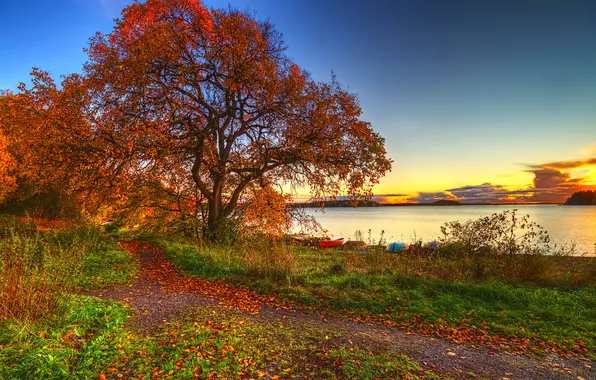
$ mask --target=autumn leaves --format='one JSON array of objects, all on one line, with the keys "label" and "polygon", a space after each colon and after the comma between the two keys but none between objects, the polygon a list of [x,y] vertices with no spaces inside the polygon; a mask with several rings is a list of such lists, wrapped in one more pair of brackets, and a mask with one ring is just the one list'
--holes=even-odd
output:
[{"label": "autumn leaves", "polygon": [[[96,34],[91,40],[83,74],[68,76],[59,88],[46,73],[35,71],[33,88],[20,87],[19,93],[1,95],[0,123],[11,142],[7,150],[25,161],[18,163],[33,173],[44,173],[36,178],[22,178],[21,182],[48,181],[63,184],[89,211],[101,207],[135,216],[139,222],[156,215],[167,215],[168,225],[174,219],[196,221],[197,227],[216,239],[229,219],[241,224],[248,220],[250,228],[264,227],[263,232],[277,231],[287,223],[275,207],[255,206],[267,222],[259,221],[243,212],[251,194],[276,192],[287,185],[308,188],[314,196],[368,196],[373,185],[392,167],[384,148],[384,141],[367,122],[360,120],[361,110],[356,96],[345,91],[334,77],[330,82],[315,82],[287,56],[281,36],[270,23],[256,20],[252,15],[232,9],[220,10],[208,9],[197,0],[150,0],[127,7],[109,35]],[[26,146],[32,152],[23,155]]]}]

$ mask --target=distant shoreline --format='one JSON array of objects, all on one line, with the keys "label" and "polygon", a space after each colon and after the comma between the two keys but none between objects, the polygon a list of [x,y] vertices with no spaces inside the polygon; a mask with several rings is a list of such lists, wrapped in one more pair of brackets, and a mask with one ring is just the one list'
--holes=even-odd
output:
[{"label": "distant shoreline", "polygon": [[449,205],[444,205],[429,203],[382,203],[372,202],[360,204],[355,206],[347,202],[339,203],[320,204],[312,202],[306,203],[292,203],[292,206],[299,208],[321,208],[322,206],[326,208],[360,208],[367,207],[365,208],[378,207],[451,207],[472,206],[521,206],[544,205],[556,205],[563,206],[563,203],[464,203]]},{"label": "distant shoreline", "polygon": [[452,207],[467,206],[517,206],[540,205],[564,205],[561,203],[461,203],[457,205],[438,205],[430,203],[420,203],[416,204],[406,203],[399,203],[395,204],[387,203],[380,203],[379,206],[397,207],[414,206],[422,206],[443,207],[447,207],[454,206]]}]

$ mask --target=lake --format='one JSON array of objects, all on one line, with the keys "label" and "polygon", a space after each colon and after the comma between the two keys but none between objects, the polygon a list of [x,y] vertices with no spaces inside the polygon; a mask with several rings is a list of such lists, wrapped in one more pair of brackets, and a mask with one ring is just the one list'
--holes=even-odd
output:
[{"label": "lake", "polygon": [[596,207],[590,206],[526,205],[463,205],[459,206],[391,206],[351,208],[347,207],[327,208],[322,212],[317,209],[306,209],[307,213],[314,216],[333,237],[342,237],[354,240],[356,231],[361,231],[363,240],[367,241],[370,229],[372,238],[378,241],[381,233],[384,229],[387,241],[401,241],[410,243],[418,239],[427,242],[440,236],[440,227],[446,222],[458,220],[463,221],[489,215],[507,210],[517,209],[517,216],[530,215],[530,221],[536,222],[547,230],[551,238],[551,242],[560,245],[575,242],[580,253],[594,254],[596,241]]}]

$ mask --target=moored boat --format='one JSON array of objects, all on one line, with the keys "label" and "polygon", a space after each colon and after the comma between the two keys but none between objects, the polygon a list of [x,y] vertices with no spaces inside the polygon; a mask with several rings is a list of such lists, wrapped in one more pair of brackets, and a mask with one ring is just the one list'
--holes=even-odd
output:
[{"label": "moored boat", "polygon": [[320,248],[330,248],[339,247],[343,244],[344,238],[340,238],[335,240],[322,241],[318,241],[318,244]]}]

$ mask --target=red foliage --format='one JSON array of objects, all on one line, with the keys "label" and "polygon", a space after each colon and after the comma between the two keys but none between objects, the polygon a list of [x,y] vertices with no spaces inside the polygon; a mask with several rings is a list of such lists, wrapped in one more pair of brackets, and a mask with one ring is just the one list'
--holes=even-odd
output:
[{"label": "red foliage", "polygon": [[291,228],[292,223],[290,215],[288,202],[292,199],[291,195],[285,195],[278,192],[269,185],[266,185],[253,193],[244,210],[243,221],[244,232],[248,235],[256,233],[262,233],[275,236],[281,236]]},{"label": "red foliage", "polygon": [[[356,96],[345,91],[334,78],[331,82],[314,82],[287,56],[281,36],[270,23],[257,21],[252,15],[232,9],[209,10],[196,0],[149,0],[126,8],[113,31],[109,35],[97,34],[91,41],[85,71],[92,107],[87,107],[96,132],[105,142],[104,160],[117,164],[121,173],[133,174],[142,181],[150,182],[165,193],[173,193],[171,183],[162,173],[172,166],[185,176],[184,191],[178,199],[185,200],[195,193],[195,199],[204,203],[195,210],[208,210],[204,226],[211,232],[217,231],[226,219],[239,217],[238,207],[252,187],[269,183],[283,185],[308,186],[314,196],[350,195],[368,196],[373,185],[391,168],[391,160],[387,158],[383,139],[373,131],[370,123],[360,120],[361,110]],[[173,209],[181,209],[177,204],[163,205]]]},{"label": "red foliage", "polygon": [[0,124],[0,204],[1,204],[6,195],[15,189],[16,182],[12,172],[14,169],[15,164],[14,160],[7,150],[7,141],[3,134],[2,128]]}]

